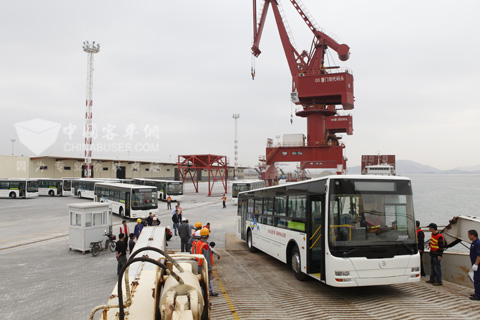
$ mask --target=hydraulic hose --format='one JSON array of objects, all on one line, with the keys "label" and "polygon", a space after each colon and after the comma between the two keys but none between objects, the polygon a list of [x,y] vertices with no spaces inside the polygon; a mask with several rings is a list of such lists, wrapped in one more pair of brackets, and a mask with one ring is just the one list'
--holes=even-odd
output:
[{"label": "hydraulic hose", "polygon": [[167,259],[172,262],[175,267],[182,273],[184,272],[184,270],[181,265],[172,258],[172,257],[162,250],[158,248],[154,247],[142,247],[134,252],[134,253],[130,255],[129,260],[135,258],[135,256],[139,253],[143,251],[150,250],[157,252],[161,254]]},{"label": "hydraulic hose", "polygon": [[[156,265],[162,269],[166,269],[170,271],[170,275],[174,277],[178,281],[180,285],[184,285],[184,281],[173,271],[164,264],[151,258],[142,257],[140,258],[136,258],[132,259],[130,258],[120,271],[118,278],[118,293],[117,291],[118,296],[119,304],[118,302],[119,308],[119,320],[125,320],[125,315],[123,301],[123,294],[122,285],[121,285],[124,272],[132,263],[139,262],[149,262]],[[142,251],[140,249],[138,252]]]}]

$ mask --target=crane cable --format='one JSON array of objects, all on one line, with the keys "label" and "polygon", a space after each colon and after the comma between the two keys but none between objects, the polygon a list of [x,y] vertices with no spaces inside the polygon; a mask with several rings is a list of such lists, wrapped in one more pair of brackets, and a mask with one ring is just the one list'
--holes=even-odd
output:
[{"label": "crane cable", "polygon": [[252,80],[254,80],[255,76],[255,58],[253,54],[251,56],[251,72]]}]

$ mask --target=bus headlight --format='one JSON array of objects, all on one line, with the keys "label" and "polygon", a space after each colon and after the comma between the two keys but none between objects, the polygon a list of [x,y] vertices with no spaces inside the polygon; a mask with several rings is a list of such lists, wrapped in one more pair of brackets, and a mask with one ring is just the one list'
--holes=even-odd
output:
[{"label": "bus headlight", "polygon": [[347,276],[351,275],[349,273],[349,271],[335,271],[335,276]]}]

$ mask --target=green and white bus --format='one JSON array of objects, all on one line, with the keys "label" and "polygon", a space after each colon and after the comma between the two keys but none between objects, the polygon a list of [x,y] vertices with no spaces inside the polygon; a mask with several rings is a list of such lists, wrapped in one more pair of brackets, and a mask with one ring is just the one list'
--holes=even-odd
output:
[{"label": "green and white bus", "polygon": [[62,179],[39,178],[38,181],[38,192],[40,196],[60,196],[63,194]]},{"label": "green and white bus", "polygon": [[149,186],[154,186],[157,188],[158,196],[158,200],[166,201],[167,197],[170,196],[173,201],[179,201],[183,200],[183,181],[166,180],[156,179],[138,178],[133,179],[135,184]]},{"label": "green and white bus", "polygon": [[95,183],[95,201],[109,203],[113,213],[115,213],[124,218],[136,218],[147,217],[150,212],[157,214],[158,210],[157,190],[156,187],[135,185],[131,184],[115,183]]},{"label": "green and white bus", "polygon": [[232,184],[232,199],[235,203],[236,205],[238,202],[238,196],[239,192],[243,192],[257,189],[266,187],[265,186],[265,181],[263,180],[245,180],[241,181],[234,181]]},{"label": "green and white bus", "polygon": [[18,198],[30,198],[38,196],[38,181],[35,179],[0,179],[0,198],[9,198],[13,199]]},{"label": "green and white bus", "polygon": [[250,251],[260,250],[288,264],[292,269],[297,279],[302,280],[310,276],[331,286],[340,287],[383,285],[420,282],[420,258],[417,248],[416,232],[411,182],[409,178],[389,176],[359,176],[337,175],[239,193],[238,212],[238,229],[241,239],[246,241]]}]

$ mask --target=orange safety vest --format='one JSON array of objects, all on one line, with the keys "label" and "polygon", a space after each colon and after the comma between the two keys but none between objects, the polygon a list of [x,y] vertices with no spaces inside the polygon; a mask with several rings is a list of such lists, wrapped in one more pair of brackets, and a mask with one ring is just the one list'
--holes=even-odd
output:
[{"label": "orange safety vest", "polygon": [[421,228],[418,228],[416,233],[417,237],[417,241],[418,239],[418,235],[421,230],[422,232]]},{"label": "orange safety vest", "polygon": [[[204,247],[207,247],[208,250],[208,244],[202,241],[198,241],[196,245],[196,250],[195,250],[197,254],[203,254],[203,251]],[[203,263],[203,259],[197,259],[199,267],[200,265],[201,267]],[[213,260],[213,254],[214,253],[210,252],[211,258],[210,256],[211,260],[212,266],[214,265]]]},{"label": "orange safety vest", "polygon": [[191,252],[192,254],[196,254],[195,252],[196,248],[197,240],[194,240],[192,243]]},{"label": "orange safety vest", "polygon": [[434,235],[434,234],[431,235],[430,244],[430,250],[433,251],[437,251],[440,249],[439,246],[439,240],[441,237],[443,241],[444,239],[443,235],[439,234],[441,233],[439,231],[438,233]]},{"label": "orange safety vest", "polygon": [[171,202],[171,197],[169,195],[167,198],[168,203],[169,202]]},{"label": "orange safety vest", "polygon": [[225,203],[226,200],[226,197],[222,197],[222,199]]}]

